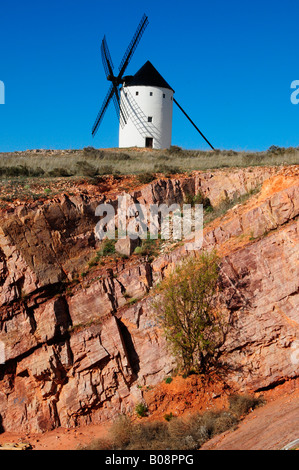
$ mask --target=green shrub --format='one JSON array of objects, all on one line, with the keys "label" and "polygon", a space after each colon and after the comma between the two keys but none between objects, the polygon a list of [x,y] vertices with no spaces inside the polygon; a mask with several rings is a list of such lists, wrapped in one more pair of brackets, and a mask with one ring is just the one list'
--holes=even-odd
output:
[{"label": "green shrub", "polygon": [[116,241],[115,240],[107,239],[103,241],[101,248],[98,252],[97,250],[97,256],[99,260],[102,256],[103,257],[114,254],[116,250],[115,249],[115,245]]},{"label": "green shrub", "polygon": [[214,301],[217,287],[218,275],[218,261],[216,253],[203,253],[198,257],[191,256],[179,265],[174,272],[162,281],[157,292],[157,296],[153,304],[158,316],[158,320],[173,354],[185,373],[189,373],[193,370],[199,373],[206,373],[211,366],[215,365],[219,348],[223,340],[224,321],[220,312],[215,309]]},{"label": "green shrub", "polygon": [[165,380],[166,385],[167,384],[170,384],[172,381],[173,380],[172,377],[167,377]]},{"label": "green shrub", "polygon": [[135,408],[136,414],[140,417],[145,417],[147,415],[148,409],[147,405],[145,403],[141,402],[142,403],[138,403]]}]

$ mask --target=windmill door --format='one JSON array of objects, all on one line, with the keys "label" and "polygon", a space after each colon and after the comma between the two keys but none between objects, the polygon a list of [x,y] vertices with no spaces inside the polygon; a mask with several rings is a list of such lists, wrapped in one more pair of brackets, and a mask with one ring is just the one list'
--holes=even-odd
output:
[{"label": "windmill door", "polygon": [[146,137],[145,140],[145,147],[148,148],[153,148],[153,138],[151,137]]}]

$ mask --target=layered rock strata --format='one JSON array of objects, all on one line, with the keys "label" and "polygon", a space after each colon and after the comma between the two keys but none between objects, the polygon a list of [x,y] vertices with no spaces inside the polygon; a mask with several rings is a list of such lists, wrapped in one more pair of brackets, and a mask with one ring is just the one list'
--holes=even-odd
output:
[{"label": "layered rock strata", "polygon": [[[95,272],[76,282],[77,277],[99,245],[94,232],[97,219],[95,212],[97,205],[110,199],[101,194],[97,197],[62,195],[41,204],[19,206],[12,212],[2,213],[0,225],[0,388],[0,425],[7,431],[44,431],[60,426],[68,427],[111,419],[121,412],[131,412],[142,397],[141,386],[155,386],[175,368],[175,361],[168,352],[151,304],[153,288],[188,252],[183,244],[173,247],[150,262],[136,256]],[[196,195],[200,190],[215,206],[223,199],[242,195],[263,184],[262,191],[243,205],[236,206],[221,218],[214,221],[205,228],[203,249],[217,249],[221,259],[222,301],[231,323],[222,350],[222,361],[230,370],[229,381],[239,390],[262,390],[299,375],[299,343],[298,328],[299,294],[298,257],[299,169],[293,166],[287,169],[259,168],[199,173],[187,178],[161,179],[131,192],[128,199],[143,204],[182,203],[187,195]]]}]

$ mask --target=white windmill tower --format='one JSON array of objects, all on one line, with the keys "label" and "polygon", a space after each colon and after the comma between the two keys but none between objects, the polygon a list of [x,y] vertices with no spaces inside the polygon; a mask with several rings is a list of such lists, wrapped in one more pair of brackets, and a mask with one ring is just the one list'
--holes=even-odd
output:
[{"label": "white windmill tower", "polygon": [[171,147],[173,102],[175,103],[210,146],[213,150],[214,148],[174,98],[174,91],[151,63],[147,61],[135,75],[124,76],[125,71],[148,24],[148,17],[144,14],[119,66],[119,72],[116,77],[113,72],[114,68],[108,48],[105,36],[102,41],[101,50],[103,64],[107,79],[112,82],[92,129],[92,135],[95,135],[111,100],[113,99],[120,125],[119,130],[119,147],[123,148],[132,147],[152,148],[156,149],[167,148]]},{"label": "white windmill tower", "polygon": [[145,147],[158,149],[171,147],[172,123],[173,101],[173,95],[174,91],[148,60],[141,69],[133,76],[124,77],[123,85],[120,91],[120,106],[124,111],[126,122],[120,117],[119,140],[119,147]]}]

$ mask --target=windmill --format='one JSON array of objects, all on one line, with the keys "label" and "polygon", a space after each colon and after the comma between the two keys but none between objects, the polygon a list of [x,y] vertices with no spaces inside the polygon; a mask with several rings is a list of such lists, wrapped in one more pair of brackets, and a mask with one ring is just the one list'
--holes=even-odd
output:
[{"label": "windmill", "polygon": [[103,119],[105,113],[112,99],[113,100],[119,124],[119,147],[134,147],[167,148],[171,147],[172,121],[173,104],[174,102],[212,149],[214,148],[173,96],[174,91],[150,62],[148,60],[135,75],[124,75],[130,61],[148,24],[148,17],[144,14],[119,66],[118,74],[114,76],[114,68],[105,35],[102,41],[101,48],[101,53],[103,65],[107,79],[111,84],[105,97],[92,129],[92,135],[95,136]]}]

